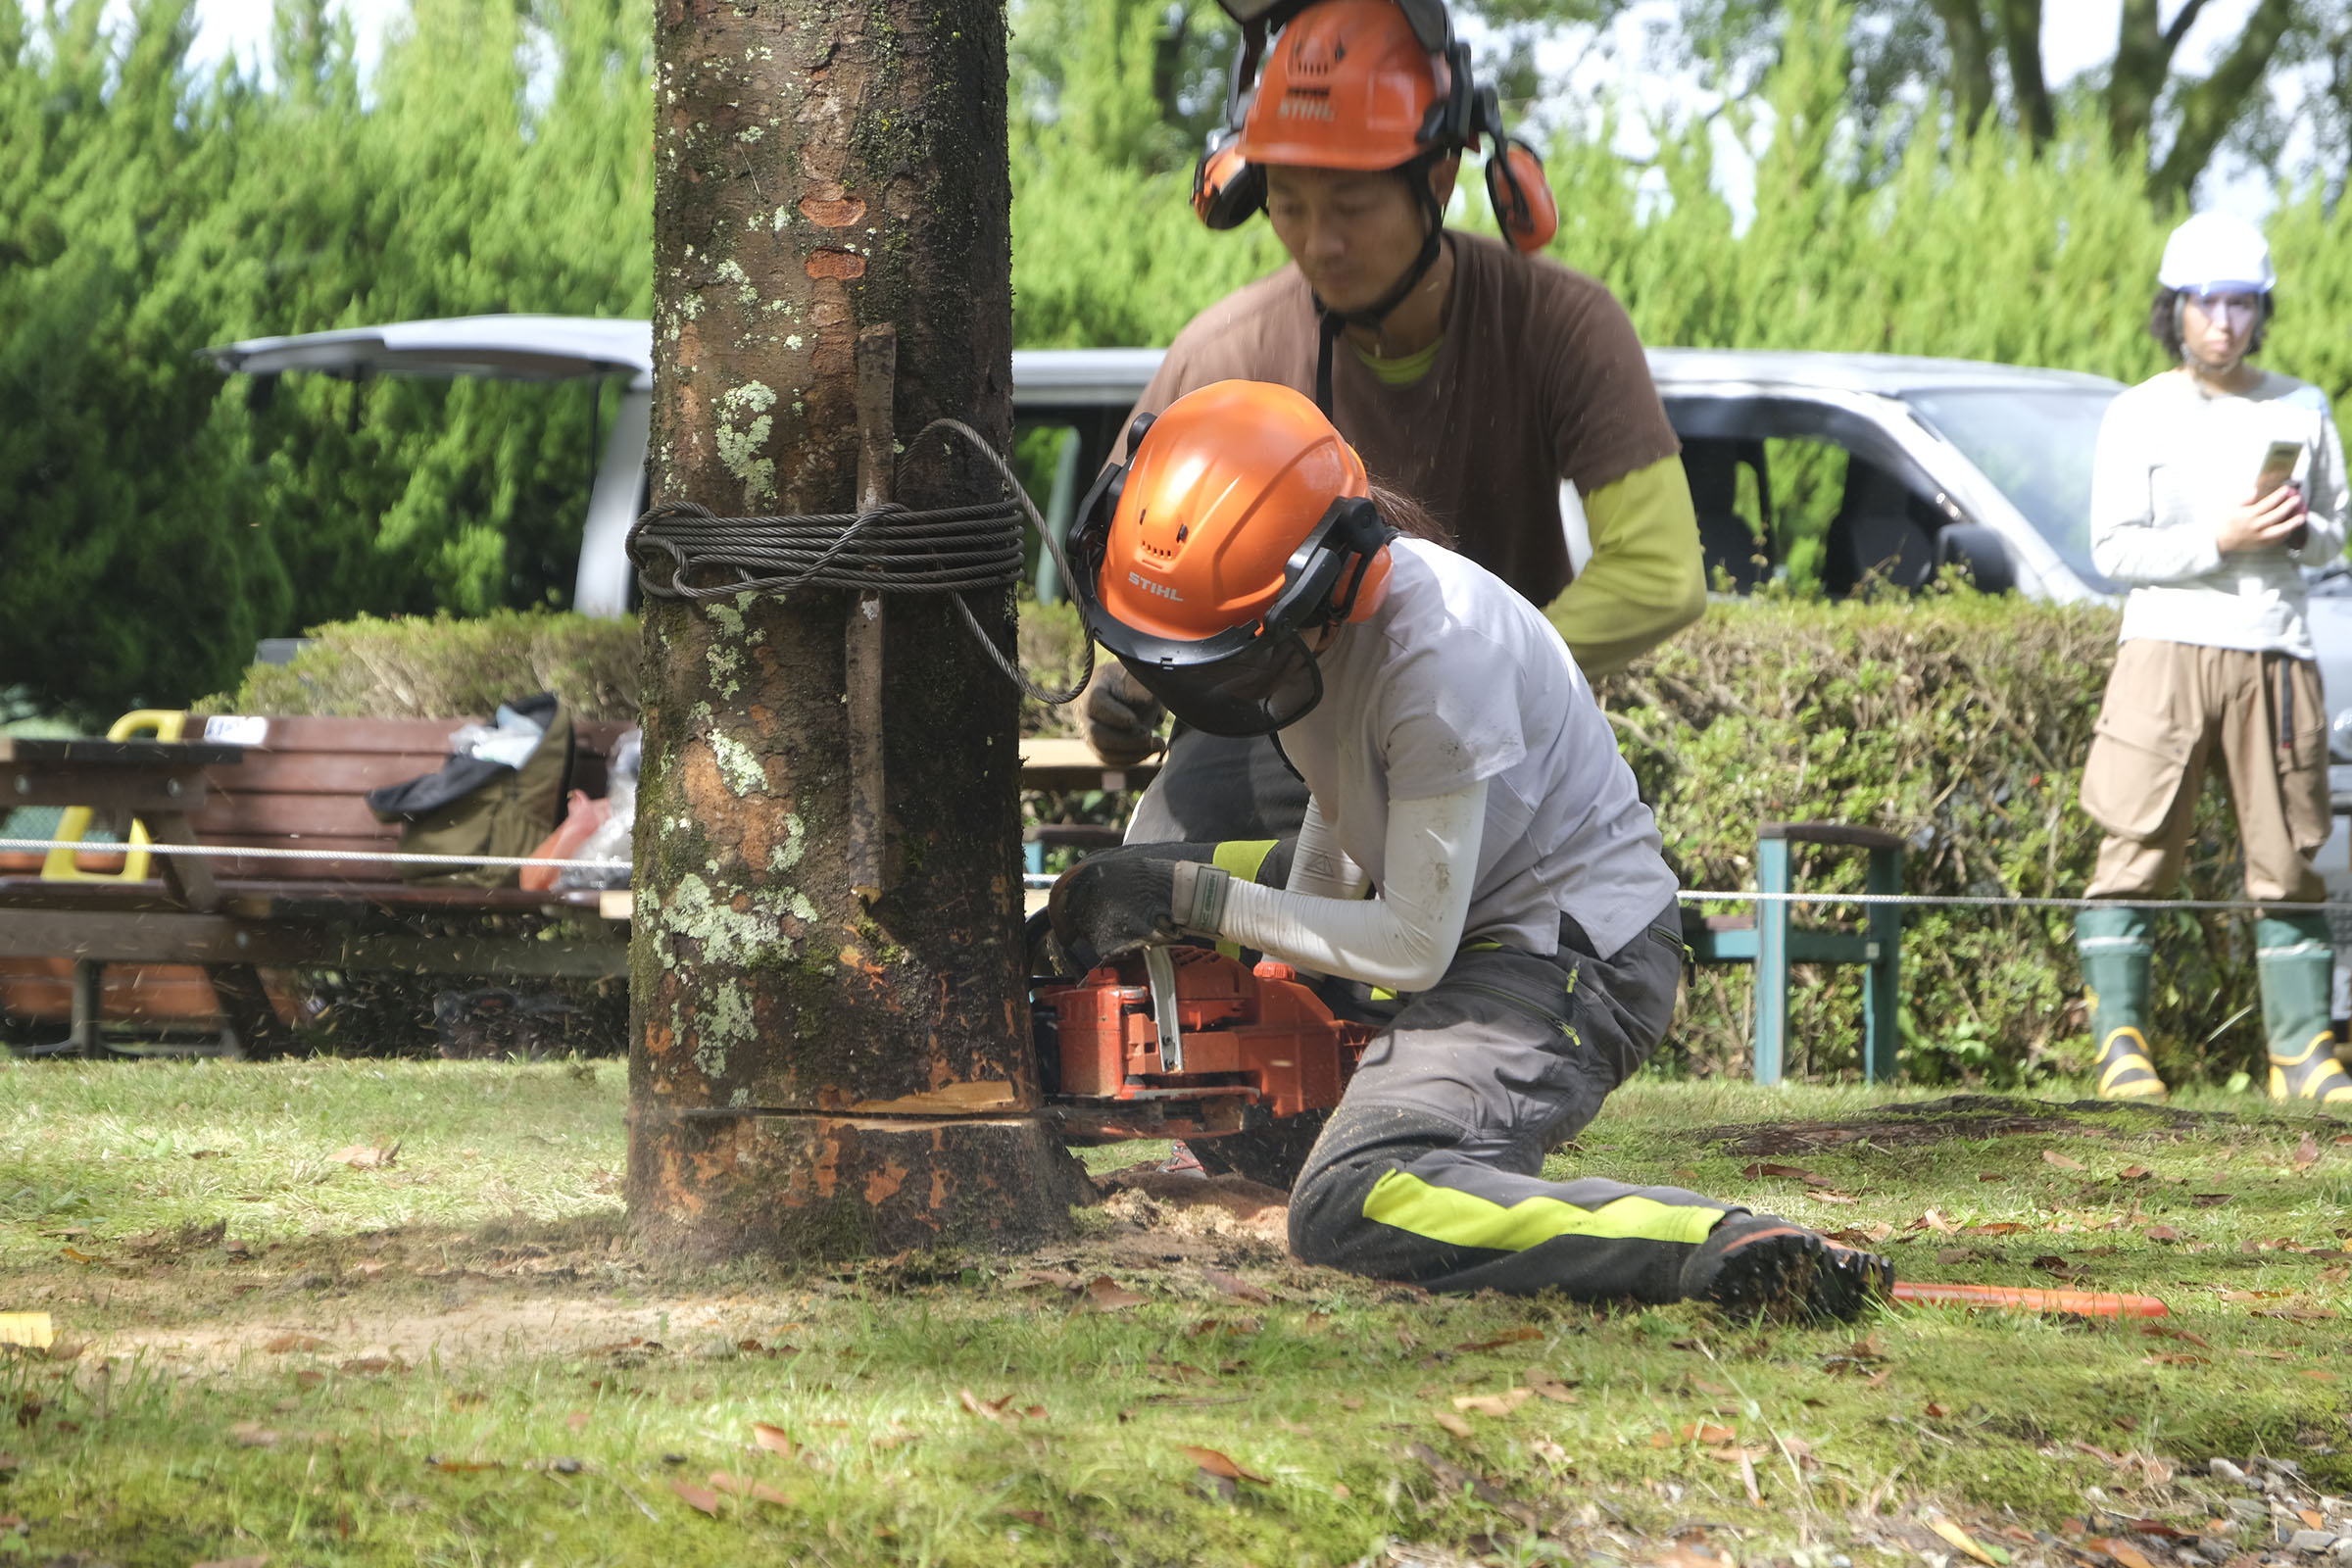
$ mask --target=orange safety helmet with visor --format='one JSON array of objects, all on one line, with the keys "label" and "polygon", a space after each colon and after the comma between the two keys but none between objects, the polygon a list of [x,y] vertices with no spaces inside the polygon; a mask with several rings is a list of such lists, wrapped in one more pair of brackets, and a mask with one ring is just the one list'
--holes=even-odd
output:
[{"label": "orange safety helmet with visor", "polygon": [[1129,461],[1105,468],[1085,500],[1068,538],[1073,592],[1090,632],[1183,722],[1215,736],[1244,737],[1272,733],[1303,717],[1322,697],[1321,671],[1302,634],[1371,616],[1386,599],[1390,576],[1389,544],[1397,534],[1374,506],[1363,463],[1313,403],[1290,387],[1228,379],[1177,398],[1160,416],[1140,416],[1129,433]]},{"label": "orange safety helmet with visor", "polygon": [[1365,309],[1341,314],[1316,300],[1323,326],[1315,402],[1330,412],[1333,340],[1347,324],[1378,325],[1412,291],[1438,260],[1444,214],[1429,183],[1430,166],[1488,141],[1486,179],[1493,208],[1508,240],[1523,253],[1541,249],[1557,231],[1557,209],[1537,156],[1525,142],[1506,136],[1495,89],[1475,84],[1468,45],[1453,37],[1443,0],[1220,0],[1243,29],[1229,86],[1226,123],[1212,134],[1196,170],[1193,196],[1196,213],[1213,229],[1236,227],[1266,205],[1266,165],[1396,172],[1418,196],[1425,218],[1424,245],[1391,291]]}]

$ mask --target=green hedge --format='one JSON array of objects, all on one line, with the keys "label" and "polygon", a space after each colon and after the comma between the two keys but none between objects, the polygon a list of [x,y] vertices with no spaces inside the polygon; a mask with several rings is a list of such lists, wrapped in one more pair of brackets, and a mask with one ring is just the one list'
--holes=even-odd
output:
[{"label": "green hedge", "polygon": [[[1722,606],[1635,669],[1604,679],[1598,689],[1687,888],[1752,888],[1756,822],[1827,818],[1888,828],[1907,837],[1906,890],[1919,895],[2076,896],[2088,876],[2098,834],[2075,803],[2080,771],[2115,641],[2114,612],[2047,607],[1961,592],[1874,605],[1764,601]],[[532,689],[555,689],[590,716],[619,717],[633,709],[638,649],[635,623],[548,614],[503,614],[476,620],[362,620],[323,628],[292,666],[259,666],[217,708],[248,711],[449,716]],[[1913,910],[1905,920],[1902,1022],[1906,1075],[2008,1082],[2085,1065],[2088,1044],[2066,911]],[[2176,915],[2163,935],[2155,1022],[2159,1065],[2179,1081],[2253,1065],[2262,1050],[2247,930],[2236,917]],[[1799,966],[1790,1023],[1790,1070],[1824,1076],[1856,1071],[1860,1026],[1858,970]],[[1700,970],[1664,1062],[1669,1071],[1740,1072],[1747,1070],[1748,970]],[[2239,871],[2225,801],[2216,787],[2201,806],[2184,893],[2205,899],[2237,897]],[[1023,659],[1044,680],[1068,681],[1081,655],[1074,612],[1023,605]],[[1811,850],[1799,857],[1799,887],[1859,889],[1860,858]],[[1070,714],[1028,705],[1025,729],[1068,732]]]}]

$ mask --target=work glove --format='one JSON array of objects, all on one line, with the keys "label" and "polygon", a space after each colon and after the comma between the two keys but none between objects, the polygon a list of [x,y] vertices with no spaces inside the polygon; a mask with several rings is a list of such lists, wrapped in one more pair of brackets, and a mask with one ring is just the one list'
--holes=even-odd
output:
[{"label": "work glove", "polygon": [[1094,854],[1057,879],[1050,896],[1049,913],[1056,938],[1080,974],[1148,946],[1171,944],[1185,934],[1174,908],[1179,862],[1163,858],[1160,846],[1146,845]]},{"label": "work glove", "polygon": [[1081,710],[1084,738],[1104,760],[1115,765],[1133,765],[1148,760],[1161,748],[1157,731],[1164,717],[1164,707],[1119,661],[1111,660],[1099,664],[1082,699]]}]

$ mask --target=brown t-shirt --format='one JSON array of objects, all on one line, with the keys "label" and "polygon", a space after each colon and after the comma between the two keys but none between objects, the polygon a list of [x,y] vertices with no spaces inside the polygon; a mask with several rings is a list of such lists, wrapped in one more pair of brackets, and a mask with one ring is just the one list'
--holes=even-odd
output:
[{"label": "brown t-shirt", "polygon": [[[1334,346],[1334,421],[1377,480],[1417,500],[1455,532],[1460,551],[1539,605],[1549,603],[1572,579],[1557,498],[1562,478],[1585,495],[1680,452],[1629,318],[1601,282],[1542,258],[1524,257],[1493,239],[1447,231],[1455,267],[1442,343],[1428,374],[1410,386],[1384,385],[1345,340]],[[1224,379],[1268,380],[1313,396],[1319,337],[1310,289],[1296,267],[1288,267],[1205,310],[1180,332],[1134,411],[1157,413],[1186,392]]]}]

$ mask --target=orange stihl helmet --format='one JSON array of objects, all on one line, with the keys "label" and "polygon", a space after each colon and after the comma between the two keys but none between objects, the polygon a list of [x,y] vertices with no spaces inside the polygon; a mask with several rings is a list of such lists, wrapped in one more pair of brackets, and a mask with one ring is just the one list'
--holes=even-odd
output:
[{"label": "orange stihl helmet", "polygon": [[1274,38],[1257,90],[1245,119],[1238,150],[1250,163],[1380,172],[1401,166],[1431,149],[1432,118],[1442,114],[1451,81],[1445,57],[1425,46],[1395,0],[1322,0],[1300,13]]},{"label": "orange stihl helmet", "polygon": [[1475,85],[1468,44],[1454,38],[1443,0],[1221,0],[1243,30],[1230,83],[1226,123],[1211,134],[1194,174],[1193,201],[1197,214],[1212,228],[1236,227],[1264,207],[1264,167],[1271,164],[1349,170],[1400,170],[1420,185],[1426,172],[1406,166],[1455,155],[1488,142],[1487,181],[1497,220],[1511,243],[1524,252],[1540,250],[1557,230],[1557,210],[1533,149],[1506,136],[1495,90]]},{"label": "orange stihl helmet", "polygon": [[1320,671],[1300,633],[1371,616],[1387,597],[1393,529],[1377,513],[1362,462],[1311,401],[1289,387],[1232,379],[1180,397],[1160,417],[1140,416],[1130,434],[1128,464],[1105,468],[1083,505],[1069,541],[1075,596],[1091,632],[1184,722],[1213,735],[1247,736],[1273,732],[1301,718],[1321,699]]}]

